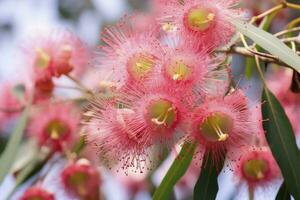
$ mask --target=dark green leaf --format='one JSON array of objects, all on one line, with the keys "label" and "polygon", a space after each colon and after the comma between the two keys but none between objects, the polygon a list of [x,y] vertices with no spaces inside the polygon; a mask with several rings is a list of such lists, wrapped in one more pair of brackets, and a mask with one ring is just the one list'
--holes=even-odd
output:
[{"label": "dark green leaf", "polygon": [[225,160],[225,156],[219,160],[219,163],[213,163],[212,153],[209,151],[205,153],[205,154],[203,162],[201,169],[201,173],[194,188],[194,200],[212,200],[216,199],[216,196],[219,189],[217,179],[219,174],[222,169]]},{"label": "dark green leaf", "polygon": [[276,199],[277,200],[290,200],[290,195],[289,191],[288,191],[286,186],[284,182],[283,182],[277,194]]},{"label": "dark green leaf", "polygon": [[290,88],[292,92],[296,93],[300,93],[300,73],[299,73],[295,71],[293,71],[293,76],[292,83]]},{"label": "dark green leaf", "polygon": [[[7,143],[7,139],[8,138],[0,137],[0,156],[1,154],[4,150]],[[0,133],[1,135],[1,131]]]},{"label": "dark green leaf", "polygon": [[29,103],[22,113],[14,130],[11,135],[3,153],[2,154],[0,160],[0,183],[2,182],[5,177],[9,172],[16,157],[21,141],[23,136],[23,132],[26,126],[29,110],[31,103]]},{"label": "dark green leaf", "polygon": [[169,199],[169,197],[172,191],[174,186],[177,182],[184,174],[188,168],[192,160],[196,145],[191,143],[185,143],[182,148],[179,154],[172,164],[172,165],[163,179],[161,183],[157,189],[156,190],[153,196],[153,200],[164,200]]},{"label": "dark green leaf", "polygon": [[300,164],[300,158],[298,149],[292,127],[290,123],[286,114],[281,105],[274,95],[273,95],[266,87],[263,92],[262,99],[262,111],[263,119],[268,119],[263,122],[264,129],[266,132],[266,137],[273,155],[277,162],[280,168],[285,181],[286,185],[288,189],[295,199],[300,199],[300,172],[299,168]]}]

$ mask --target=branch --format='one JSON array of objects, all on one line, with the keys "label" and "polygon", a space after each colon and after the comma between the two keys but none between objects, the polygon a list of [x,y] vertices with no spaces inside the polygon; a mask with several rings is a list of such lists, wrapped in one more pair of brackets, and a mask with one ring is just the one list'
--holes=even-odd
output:
[{"label": "branch", "polygon": [[[256,56],[261,60],[268,63],[272,63],[277,64],[283,66],[289,67],[289,68],[291,67],[280,60],[276,57],[270,54],[265,53],[257,52],[253,50],[250,51],[250,50],[244,47],[231,46],[233,47],[226,49],[220,49],[215,51],[221,53],[233,54],[237,54],[242,55],[246,57],[254,57]],[[295,52],[299,55],[300,55],[300,52]]]}]

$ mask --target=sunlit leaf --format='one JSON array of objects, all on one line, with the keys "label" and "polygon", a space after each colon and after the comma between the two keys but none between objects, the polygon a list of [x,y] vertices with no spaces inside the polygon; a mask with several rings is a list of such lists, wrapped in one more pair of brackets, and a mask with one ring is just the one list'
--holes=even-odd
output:
[{"label": "sunlit leaf", "polygon": [[229,21],[237,28],[237,30],[252,40],[256,43],[261,47],[277,57],[285,63],[293,68],[297,71],[300,72],[300,58],[295,52],[273,35],[253,25],[246,22],[244,22],[238,19],[233,18]]},{"label": "sunlit leaf", "polygon": [[[245,75],[247,79],[249,79],[251,78],[253,74],[253,70],[255,69],[256,61],[255,63],[255,58],[251,57],[247,57],[249,58],[246,58],[245,67]],[[269,29],[274,18],[278,13],[279,12],[276,12],[270,15],[266,16],[260,24],[259,28],[266,31],[269,30]],[[257,46],[257,51],[262,51],[263,49],[259,46]],[[260,61],[261,63],[262,66],[262,61]]]},{"label": "sunlit leaf", "polygon": [[31,103],[29,103],[24,110],[21,115],[15,128],[10,137],[5,149],[1,155],[0,160],[0,183],[2,182],[5,177],[9,172],[16,158],[18,151],[23,135],[24,130],[26,126],[28,117],[29,110]]},{"label": "sunlit leaf", "polygon": [[179,154],[172,164],[170,168],[159,186],[156,190],[153,196],[153,200],[162,200],[169,199],[170,195],[172,192],[174,186],[180,178],[184,175],[190,164],[192,160],[196,145],[191,143],[185,143],[182,148]]}]

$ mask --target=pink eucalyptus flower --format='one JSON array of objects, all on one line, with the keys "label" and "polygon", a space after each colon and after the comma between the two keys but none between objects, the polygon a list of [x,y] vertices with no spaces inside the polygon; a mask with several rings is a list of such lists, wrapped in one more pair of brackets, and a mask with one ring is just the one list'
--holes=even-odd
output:
[{"label": "pink eucalyptus flower", "polygon": [[26,190],[22,197],[21,196],[20,200],[55,200],[55,199],[54,195],[43,188],[36,186],[34,186]]},{"label": "pink eucalyptus flower", "polygon": [[164,144],[170,146],[173,141],[177,139],[177,129],[181,127],[182,118],[185,114],[186,110],[181,103],[179,94],[176,94],[172,88],[161,86],[153,87],[150,89],[135,85],[131,85],[123,89],[117,100],[110,103],[105,102],[101,99],[97,99],[92,102],[92,107],[87,114],[91,117],[87,123],[86,132],[88,142],[94,144],[99,153],[113,155],[108,158],[113,157],[124,164],[123,169],[134,166],[141,171],[145,168],[145,163],[149,150],[152,146]]},{"label": "pink eucalyptus flower", "polygon": [[99,200],[100,198],[99,190],[100,184],[100,175],[98,171],[95,167],[91,165],[89,161],[85,159],[81,159],[77,161],[66,166],[62,172],[61,177],[63,183],[66,189],[74,193],[79,196],[82,200]]},{"label": "pink eucalyptus flower", "polygon": [[160,27],[153,13],[135,13],[135,14],[131,16],[130,21],[131,19],[132,29],[137,33],[142,33],[151,32],[156,36],[158,37],[160,32]]},{"label": "pink eucalyptus flower", "polygon": [[161,15],[160,20],[162,24],[169,23],[176,27],[180,34],[182,38],[188,37],[189,39],[193,38],[194,42],[205,48],[208,44],[211,47],[217,47],[229,41],[234,32],[234,28],[229,21],[231,20],[230,18],[241,18],[241,11],[232,7],[239,1],[237,0],[209,0],[211,1],[203,0],[185,0],[184,2],[178,1],[172,1],[168,3],[163,3],[161,10]]},{"label": "pink eucalyptus flower", "polygon": [[163,78],[162,84],[167,85],[182,94],[184,92],[186,96],[190,96],[196,92],[198,96],[199,95],[204,97],[207,96],[213,96],[224,95],[228,91],[230,78],[230,73],[228,68],[220,65],[224,61],[220,58],[211,58],[206,52],[202,52],[196,51],[192,46],[185,43],[181,43],[178,47],[174,48],[166,48],[166,53],[163,58],[161,62],[161,71],[157,71],[155,75],[156,79]]},{"label": "pink eucalyptus flower", "polygon": [[49,104],[44,107],[34,115],[29,126],[29,134],[36,138],[40,145],[45,145],[50,147],[54,151],[61,151],[65,147],[71,145],[76,137],[76,133],[77,127],[79,123],[80,117],[78,113],[74,107],[70,104],[65,104],[61,103],[59,104]]},{"label": "pink eucalyptus flower", "polygon": [[101,50],[98,57],[99,61],[99,69],[108,69],[105,71],[112,72],[113,76],[111,81],[121,86],[128,82],[142,82],[149,77],[154,70],[158,67],[157,65],[158,61],[163,54],[162,49],[159,42],[155,36],[155,31],[149,31],[141,33],[140,31],[136,31],[131,21],[125,18],[115,26],[108,28],[106,28],[103,34],[102,39],[105,45],[101,46]]},{"label": "pink eucalyptus flower", "polygon": [[[124,117],[132,113],[130,109],[123,108],[118,109],[114,101],[107,101],[100,97],[96,97],[95,99],[91,100],[88,110],[85,114],[85,125],[83,128],[83,133],[85,134],[86,142],[93,148],[91,148],[94,152],[96,151],[101,163],[111,168],[117,165],[120,160],[126,162],[124,158],[134,158],[133,161],[138,163],[139,167],[142,162],[140,158],[142,153],[137,154],[140,150],[137,143],[133,140],[130,133],[126,130],[126,126],[124,121]],[[121,167],[125,167],[127,164]]]},{"label": "pink eucalyptus flower", "polygon": [[161,85],[160,83],[156,83],[159,85],[154,84],[147,88],[142,86],[134,85],[127,86],[121,93],[119,100],[125,107],[129,107],[135,113],[128,117],[127,121],[127,125],[128,129],[134,132],[137,140],[142,139],[142,141],[145,139],[149,139],[154,141],[158,140],[162,142],[168,140],[172,138],[176,129],[181,125],[182,119],[185,115],[188,109],[182,104],[182,94],[177,93],[174,88],[167,85]]},{"label": "pink eucalyptus flower", "polygon": [[235,90],[234,92],[224,97],[221,96],[213,98],[207,100],[197,108],[194,111],[190,119],[188,119],[190,124],[190,132],[193,140],[197,141],[200,145],[200,149],[203,148],[203,153],[206,149],[212,151],[214,164],[218,164],[218,160],[222,154],[224,154],[227,150],[227,156],[230,160],[234,160],[235,154],[242,147],[248,144],[250,138],[251,141],[253,135],[257,133],[256,121],[254,121],[250,111],[247,98],[241,90]]},{"label": "pink eucalyptus flower", "polygon": [[280,171],[275,160],[274,159],[270,150],[266,147],[260,147],[262,148],[250,149],[246,150],[248,151],[243,151],[243,155],[241,155],[241,159],[236,163],[235,172],[238,177],[240,181],[245,181],[252,190],[258,187],[264,187],[271,183],[275,180],[280,178]]}]

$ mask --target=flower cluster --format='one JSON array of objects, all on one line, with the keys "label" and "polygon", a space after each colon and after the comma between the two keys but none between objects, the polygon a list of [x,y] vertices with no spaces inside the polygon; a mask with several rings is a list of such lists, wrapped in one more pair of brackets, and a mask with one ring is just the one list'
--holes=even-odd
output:
[{"label": "flower cluster", "polygon": [[[130,16],[125,15],[117,24],[105,28],[101,36],[102,41],[93,58],[94,69],[87,68],[91,59],[91,52],[76,36],[66,31],[57,31],[37,39],[24,47],[26,73],[29,83],[25,81],[21,92],[10,84],[5,85],[0,92],[0,120],[6,123],[22,111],[33,93],[33,100],[29,112],[29,124],[25,131],[25,137],[36,140],[39,151],[37,157],[44,163],[50,162],[49,169],[54,168],[57,157],[63,161],[59,173],[59,189],[45,188],[47,176],[41,172],[38,176],[35,185],[26,190],[21,199],[26,200],[42,199],[53,200],[61,196],[54,191],[63,191],[64,195],[85,200],[99,200],[101,196],[100,187],[107,174],[100,173],[100,168],[93,166],[98,161],[107,168],[124,171],[125,176],[119,175],[119,181],[127,185],[130,192],[133,196],[148,186],[144,181],[151,171],[163,158],[164,150],[168,150],[171,159],[183,145],[189,143],[196,147],[189,170],[183,178],[178,182],[177,187],[184,190],[194,186],[201,169],[198,164],[205,165],[208,152],[212,157],[212,167],[217,168],[224,165],[219,161],[225,156],[239,183],[244,182],[252,191],[258,187],[267,185],[280,177],[280,172],[266,141],[262,124],[261,105],[252,106],[245,92],[237,87],[231,76],[231,60],[218,49],[229,43],[236,31],[230,21],[237,18],[242,19],[247,14],[237,6],[239,0],[154,0],[152,11],[146,14],[136,13]],[[276,95],[286,111],[296,133],[300,133],[299,118],[299,95],[290,91],[292,71],[280,71],[272,78],[268,79],[267,85]],[[75,90],[82,96],[75,99],[56,98],[54,90],[59,88]],[[61,85],[55,80],[63,76],[68,77],[76,86]],[[0,130],[4,129],[1,123]]]},{"label": "flower cluster", "polygon": [[249,141],[257,134],[256,122],[252,115],[247,98],[240,89],[230,88],[230,69],[228,63],[223,56],[211,52],[215,49],[229,41],[235,29],[229,22],[230,18],[242,16],[241,10],[232,8],[237,1],[218,1],[188,0],[183,3],[178,1],[157,1],[155,12],[157,16],[155,24],[150,20],[149,26],[142,28],[135,16],[123,18],[117,25],[105,29],[102,36],[104,45],[100,49],[97,65],[100,71],[106,74],[111,74],[110,82],[115,86],[109,98],[98,95],[92,101],[86,112],[85,132],[87,141],[94,146],[98,153],[109,160],[114,159],[123,163],[122,168],[126,170],[133,167],[142,172],[145,168],[149,168],[147,158],[154,150],[165,146],[172,148],[175,143],[186,141],[198,144],[199,152],[212,151],[215,163],[226,152],[230,160],[234,160],[239,148],[249,145]]}]

